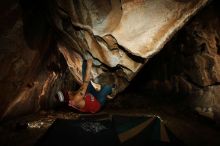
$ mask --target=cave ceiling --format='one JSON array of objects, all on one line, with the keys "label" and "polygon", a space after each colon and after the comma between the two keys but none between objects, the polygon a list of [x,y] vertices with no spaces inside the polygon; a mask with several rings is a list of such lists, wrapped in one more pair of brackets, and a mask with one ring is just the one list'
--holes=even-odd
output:
[{"label": "cave ceiling", "polygon": [[191,17],[197,13],[200,8],[207,4],[208,0],[155,0],[89,0],[78,1],[66,0],[67,1],[57,0],[55,6],[56,8],[50,11],[53,15],[51,20],[61,39],[59,41],[58,47],[60,51],[64,56],[69,67],[77,82],[82,82],[81,71],[81,67],[83,59],[93,58],[94,62],[92,73],[93,79],[97,82],[103,82],[103,78],[107,78],[118,85],[118,92],[122,91],[151,57],[161,50],[166,43]]},{"label": "cave ceiling", "polygon": [[[102,84],[114,83],[117,85],[116,92],[118,93],[124,90],[128,86],[130,82],[147,62],[151,58],[160,51],[176,32],[184,26],[191,17],[192,17],[211,0],[64,0],[19,0],[6,1],[1,2],[0,31],[0,53],[0,68],[5,71],[0,72],[0,84],[1,90],[0,94],[1,100],[0,117],[4,117],[8,115],[16,115],[30,112],[34,112],[45,107],[50,107],[52,102],[52,98],[65,82],[66,76],[58,70],[48,70],[48,64],[52,63],[58,66],[63,66],[67,65],[71,74],[78,83],[82,83],[82,63],[84,59],[93,58],[93,62],[92,77],[95,82]],[[64,64],[60,63],[60,60],[55,60],[61,56]],[[56,46],[51,47],[50,42],[52,40]]]}]

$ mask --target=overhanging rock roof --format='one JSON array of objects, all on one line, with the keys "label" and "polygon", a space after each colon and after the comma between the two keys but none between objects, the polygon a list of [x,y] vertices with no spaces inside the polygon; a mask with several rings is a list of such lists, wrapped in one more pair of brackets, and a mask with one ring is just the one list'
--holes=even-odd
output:
[{"label": "overhanging rock roof", "polygon": [[185,23],[203,7],[207,4],[209,0],[89,0],[75,1],[69,0],[65,1],[57,0],[57,12],[53,19],[54,25],[62,39],[60,41],[59,50],[64,56],[71,71],[75,78],[79,83],[82,82],[81,71],[82,60],[91,57],[94,59],[94,65],[92,73],[92,76],[95,81],[101,83],[114,83],[118,84],[117,93],[123,90],[148,60],[152,56],[160,51],[166,43],[179,29],[183,27]]}]

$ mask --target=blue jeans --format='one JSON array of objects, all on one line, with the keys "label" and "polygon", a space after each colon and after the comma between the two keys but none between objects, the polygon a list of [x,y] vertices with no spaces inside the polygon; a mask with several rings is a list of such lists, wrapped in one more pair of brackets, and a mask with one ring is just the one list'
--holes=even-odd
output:
[{"label": "blue jeans", "polygon": [[[87,89],[87,92],[91,93],[95,98],[96,96],[96,98],[100,103],[102,107],[105,103],[106,101],[106,96],[112,93],[112,86],[108,85],[105,85],[101,86],[101,90],[100,91],[96,91],[92,84],[91,83],[90,81]],[[82,69],[82,73],[83,81],[86,73],[86,61],[83,61]]]}]

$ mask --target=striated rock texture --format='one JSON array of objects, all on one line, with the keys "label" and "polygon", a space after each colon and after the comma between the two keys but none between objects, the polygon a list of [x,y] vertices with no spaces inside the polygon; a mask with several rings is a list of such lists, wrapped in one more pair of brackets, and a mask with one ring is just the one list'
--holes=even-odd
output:
[{"label": "striated rock texture", "polygon": [[[55,92],[66,84],[67,84],[66,80],[73,81],[72,77],[67,72],[61,71],[67,69],[65,62],[62,64],[63,57],[56,51],[54,51],[53,40],[51,36],[51,30],[47,24],[47,19],[35,10],[40,7],[28,7],[31,5],[20,5],[17,1],[13,1],[1,2],[0,31],[0,81],[0,118],[7,118],[17,116],[21,114],[31,113],[39,110],[40,109],[50,108],[54,106],[53,97]],[[37,2],[32,5],[39,6]],[[27,13],[22,13],[23,10]],[[39,10],[42,11],[43,7]]]},{"label": "striated rock texture", "polygon": [[187,95],[188,104],[193,107],[203,107],[208,108],[210,107],[214,110],[220,113],[220,70],[220,23],[219,10],[218,5],[220,4],[216,1],[213,1],[206,9],[192,19],[178,34],[174,36],[170,42],[166,44],[162,51],[149,61],[146,65],[143,71],[137,79],[136,84],[140,83],[140,80],[144,85],[141,87],[142,91],[146,91],[151,94],[159,96],[175,96],[175,98],[182,96],[186,97]]},{"label": "striated rock texture", "polygon": [[[201,8],[207,4],[208,0],[196,0],[192,1],[188,0],[117,0],[52,0],[13,0],[5,2],[0,2],[1,12],[2,10],[0,29],[0,63],[0,85],[1,89],[0,98],[0,117],[5,118],[21,114],[33,112],[43,108],[49,108],[53,106],[52,102],[54,94],[58,89],[65,87],[69,84],[72,86],[74,80],[80,84],[82,82],[81,71],[82,60],[93,57],[94,65],[92,72],[92,77],[95,82],[107,84],[116,83],[117,87],[117,93],[122,92],[134,77],[151,57],[159,52],[171,37]],[[219,77],[217,73],[208,76],[209,71],[201,69],[207,68],[208,64],[201,55],[194,58],[194,62],[203,62],[203,65],[198,66],[199,70],[186,70],[185,74],[192,77],[191,81],[198,82],[198,86],[207,86],[213,84]],[[185,78],[181,77],[179,79],[186,91],[190,90],[194,87],[184,85],[188,83]],[[201,74],[206,76],[206,81],[200,78],[196,78]],[[169,81],[164,84],[170,91],[173,88],[168,86]],[[213,60],[210,54],[204,54],[208,59]],[[193,77],[192,73],[198,74]]]},{"label": "striated rock texture", "polygon": [[173,34],[183,26],[187,21],[192,16],[209,1],[207,0],[197,0],[193,1],[185,0],[159,0],[155,1],[147,0],[92,0],[75,1],[69,0],[65,1],[59,0],[49,2],[50,7],[50,22],[57,34],[58,47],[61,53],[63,54],[72,73],[78,83],[82,83],[81,70],[82,59],[93,58],[94,60],[94,65],[92,73],[92,77],[95,82],[102,83],[105,81],[109,84],[114,82],[117,86],[117,93],[125,89],[133,78],[148,60],[148,59],[161,50],[165,43],[171,38]]},{"label": "striated rock texture", "polygon": [[185,58],[187,60],[192,60],[185,63],[191,65],[183,71],[197,88],[199,92],[193,93],[196,99],[195,101],[195,105],[203,107],[212,107],[216,108],[220,112],[220,72],[220,28],[219,26],[220,22],[219,11],[217,7],[218,4],[216,0],[212,5],[196,18],[190,25],[186,27],[187,34],[189,34],[187,40],[188,38],[191,42],[183,48],[191,48],[191,51],[186,49],[185,53],[188,54],[190,51],[192,55]]}]

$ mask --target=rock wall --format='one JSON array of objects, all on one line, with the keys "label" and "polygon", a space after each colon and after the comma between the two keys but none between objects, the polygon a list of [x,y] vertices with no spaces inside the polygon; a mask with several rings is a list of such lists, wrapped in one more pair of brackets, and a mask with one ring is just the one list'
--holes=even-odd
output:
[{"label": "rock wall", "polygon": [[[57,0],[19,0],[21,1],[13,0],[1,3],[2,10],[0,30],[1,31],[0,38],[0,67],[2,71],[0,73],[0,86],[1,88],[0,99],[0,118],[7,118],[37,111],[40,109],[53,107],[53,96],[58,89],[73,85],[73,80],[82,83],[81,70],[82,59],[93,58],[93,64],[92,77],[95,82],[102,83],[116,83],[118,87],[117,92],[123,91],[148,60],[158,53],[177,31],[184,26],[189,19],[208,3],[208,0],[160,0],[156,1],[144,0],[93,0],[75,1],[69,0],[65,1]],[[216,84],[219,78],[218,73],[212,74],[207,68],[210,62],[206,59],[212,60],[215,69],[218,68],[216,63],[215,51],[209,52],[205,54],[192,53],[196,55],[186,55],[183,62],[187,63],[186,59],[192,59],[195,64],[199,69],[197,70],[184,69],[183,76],[177,76],[179,84],[175,83],[175,89],[189,93],[195,88],[198,93],[205,91],[205,87],[210,88],[212,84]],[[195,44],[202,41],[192,35],[190,30],[200,30],[198,26],[192,24],[186,34]],[[172,92],[174,88],[169,82],[173,80],[168,80],[159,84],[168,89]],[[186,46],[191,40],[186,41],[182,43],[182,48],[187,48]],[[205,45],[211,43],[206,40],[202,34]],[[199,76],[199,75],[207,77],[204,81]],[[181,53],[188,53],[187,49]],[[174,70],[171,66],[168,70]],[[173,61],[174,67],[177,62]],[[200,65],[198,62],[204,62]],[[174,50],[171,55],[175,54]],[[206,33],[210,33],[208,29]]]},{"label": "rock wall", "polygon": [[173,96],[177,97],[184,96],[189,101],[188,104],[194,108],[197,107],[211,107],[219,111],[220,101],[220,86],[219,82],[220,74],[220,52],[219,54],[220,47],[219,43],[220,31],[220,26],[219,28],[220,21],[218,5],[219,3],[217,1],[213,1],[210,5],[206,7],[203,11],[196,16],[175,35],[172,39],[163,49],[163,50],[148,62],[145,67],[140,73],[140,76],[136,78],[135,84],[144,84],[141,91],[146,91],[154,96]]},{"label": "rock wall", "polygon": [[[53,97],[56,91],[62,87],[66,79],[71,79],[65,71],[67,67],[65,62],[62,64],[63,57],[54,49],[53,42],[49,28],[43,15],[35,10],[42,6],[37,3],[22,5],[16,0],[12,0],[10,1],[1,2],[0,31],[0,82],[0,105],[1,103],[0,112],[0,118],[3,119],[21,115],[38,111],[40,109],[48,109],[54,106]],[[43,10],[42,7],[39,11]]]},{"label": "rock wall", "polygon": [[[72,73],[78,83],[82,83],[81,68],[82,60],[89,58],[93,58],[94,62],[92,73],[92,77],[94,81],[100,84],[109,79],[111,79],[105,84],[111,84],[115,83],[117,87],[117,93],[123,91],[134,77],[151,57],[162,49],[164,45],[173,35],[177,31],[202,7],[207,4],[208,0],[193,1],[183,0],[185,1],[173,0],[159,0],[155,1],[143,0],[122,0],[98,0],[90,1],[92,0],[74,1],[70,0],[64,1],[58,0],[56,1],[49,1],[50,8],[49,11],[50,22],[57,34],[59,43],[58,47],[61,53],[63,54]],[[110,74],[112,78],[108,78]]]},{"label": "rock wall", "polygon": [[[184,69],[184,73],[187,75],[191,82],[198,89],[196,93],[192,92],[196,99],[195,102],[196,106],[209,107],[216,107],[220,106],[220,83],[220,56],[219,51],[220,47],[219,43],[220,39],[220,28],[219,26],[220,22],[219,11],[217,7],[219,3],[216,1],[211,5],[193,21],[186,28],[188,36],[188,43],[182,48],[189,48],[182,52],[188,56],[184,59],[192,61],[186,61],[186,65],[190,66]],[[191,52],[192,56],[189,55],[189,52]]]}]

